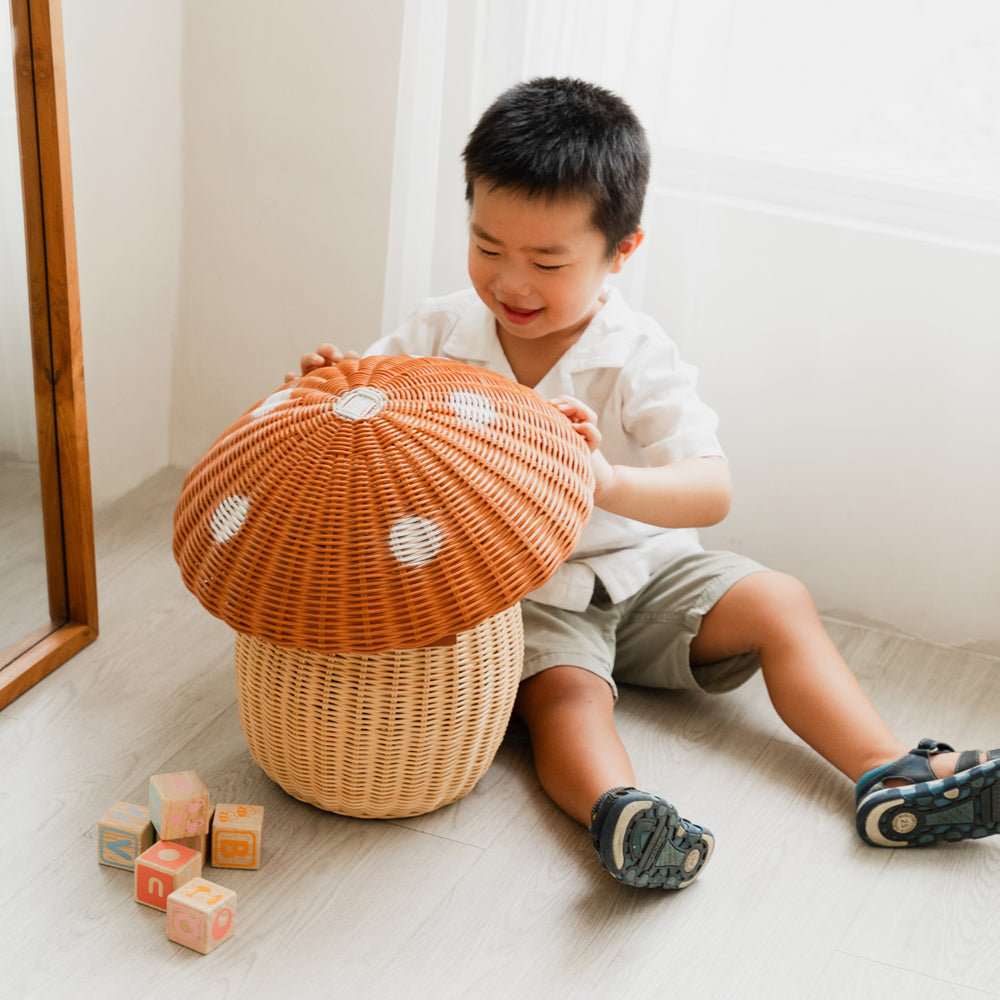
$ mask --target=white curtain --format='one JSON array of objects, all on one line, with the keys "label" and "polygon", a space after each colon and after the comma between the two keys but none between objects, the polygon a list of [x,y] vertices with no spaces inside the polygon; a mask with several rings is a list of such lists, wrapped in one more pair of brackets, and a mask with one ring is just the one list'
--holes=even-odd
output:
[{"label": "white curtain", "polygon": [[[699,198],[731,198],[786,204],[791,211],[859,215],[879,225],[932,230],[942,236],[1000,247],[1000,6],[992,0],[960,0],[947,4],[925,0],[844,0],[836,4],[806,0],[514,0],[408,0],[402,59],[390,263],[383,325],[390,328],[422,295],[439,293],[464,282],[464,212],[459,154],[469,129],[492,99],[515,81],[537,75],[577,75],[609,87],[628,99],[648,128],[654,149],[654,184]],[[627,279],[632,297],[642,300],[642,259]]]}]

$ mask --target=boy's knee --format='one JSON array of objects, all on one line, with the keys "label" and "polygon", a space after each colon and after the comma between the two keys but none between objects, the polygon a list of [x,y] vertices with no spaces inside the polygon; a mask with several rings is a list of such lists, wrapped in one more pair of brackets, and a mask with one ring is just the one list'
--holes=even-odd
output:
[{"label": "boy's knee", "polygon": [[754,573],[744,578],[736,585],[741,591],[739,598],[741,617],[755,621],[760,625],[773,625],[780,628],[807,620],[818,619],[819,615],[814,602],[804,583],[793,576],[773,570],[760,573]]},{"label": "boy's knee", "polygon": [[800,605],[814,607],[812,598],[808,590],[802,582],[795,577],[780,571],[769,570],[755,575],[750,578],[759,580],[761,598],[767,603],[774,604],[779,608]]},{"label": "boy's knee", "polygon": [[517,699],[517,707],[520,712],[529,711],[533,705],[542,702],[550,706],[557,702],[568,702],[578,699],[606,698],[613,702],[613,693],[610,686],[605,679],[584,668],[572,666],[557,666],[545,670],[523,681],[520,686]]},{"label": "boy's knee", "polygon": [[752,582],[752,600],[755,617],[762,623],[769,624],[783,631],[805,623],[818,620],[818,612],[809,591],[802,582],[795,577],[779,571],[768,571],[755,574],[745,579]]}]

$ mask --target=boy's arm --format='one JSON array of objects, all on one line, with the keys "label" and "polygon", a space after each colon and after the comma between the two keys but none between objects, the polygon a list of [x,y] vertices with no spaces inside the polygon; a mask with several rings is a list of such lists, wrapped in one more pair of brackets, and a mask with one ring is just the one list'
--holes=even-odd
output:
[{"label": "boy's arm", "polygon": [[611,465],[599,450],[601,436],[596,424],[596,414],[574,397],[563,396],[551,401],[568,418],[591,450],[595,483],[594,505],[609,512],[660,527],[674,528],[705,527],[721,522],[728,513],[732,495],[732,484],[728,463],[720,456],[683,459],[663,466],[643,467]]},{"label": "boy's arm", "polygon": [[672,528],[705,527],[719,523],[728,514],[732,495],[732,484],[728,463],[720,456],[684,459],[664,466],[641,468],[621,465],[611,466],[599,451],[593,453],[595,477],[597,481],[594,500],[596,506],[613,513],[656,526]]}]

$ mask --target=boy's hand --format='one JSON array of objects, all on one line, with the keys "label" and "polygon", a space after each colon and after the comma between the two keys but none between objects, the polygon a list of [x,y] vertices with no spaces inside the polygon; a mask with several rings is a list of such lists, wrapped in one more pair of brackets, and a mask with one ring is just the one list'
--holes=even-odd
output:
[{"label": "boy's hand", "polygon": [[583,439],[592,453],[592,465],[595,478],[595,500],[611,485],[615,477],[614,469],[598,449],[602,440],[602,436],[598,427],[596,413],[575,397],[565,395],[553,398],[550,402],[571,421],[573,428]]},{"label": "boy's hand", "polygon": [[[303,355],[300,361],[301,376],[305,376],[317,369],[325,367],[331,367],[346,359],[357,359],[361,356],[355,351],[343,352],[335,346],[327,343],[319,345],[315,352]],[[294,381],[298,376],[290,372],[285,375],[285,382]]]},{"label": "boy's hand", "polygon": [[598,449],[602,439],[598,426],[596,413],[572,396],[560,396],[551,401],[569,420],[591,450],[595,481],[594,504],[606,511],[646,523],[669,528],[703,527],[719,523],[728,513],[732,488],[728,465],[723,457],[686,458],[666,465],[642,468],[610,464]]},{"label": "boy's hand", "polygon": [[549,401],[570,420],[574,429],[586,442],[591,452],[595,452],[599,447],[602,437],[597,426],[597,416],[593,411],[578,399],[567,395],[562,395]]}]

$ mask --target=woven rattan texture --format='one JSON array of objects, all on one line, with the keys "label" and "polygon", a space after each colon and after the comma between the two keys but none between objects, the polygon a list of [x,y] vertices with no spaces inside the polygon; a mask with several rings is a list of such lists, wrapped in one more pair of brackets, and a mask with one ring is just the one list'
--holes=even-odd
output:
[{"label": "woven rattan texture", "polygon": [[455,645],[373,654],[327,654],[283,648],[256,637],[237,635],[235,660],[240,717],[251,754],[268,776],[295,797],[329,811],[362,818],[391,818],[424,814],[465,796],[488,768],[504,736],[520,678],[523,654],[520,608],[516,606],[459,635]]},{"label": "woven rattan texture", "polygon": [[533,391],[485,369],[434,358],[378,357],[344,362],[292,382],[257,405],[227,430],[189,474],[175,512],[174,552],[186,585],[208,610],[240,632],[260,636],[280,645],[326,652],[366,652],[418,647],[469,628],[516,602],[546,581],[575,546],[592,504],[590,454],[563,414]]}]

